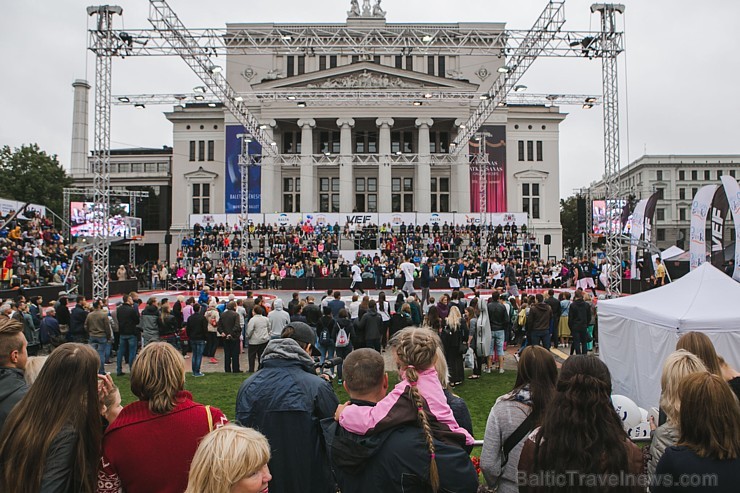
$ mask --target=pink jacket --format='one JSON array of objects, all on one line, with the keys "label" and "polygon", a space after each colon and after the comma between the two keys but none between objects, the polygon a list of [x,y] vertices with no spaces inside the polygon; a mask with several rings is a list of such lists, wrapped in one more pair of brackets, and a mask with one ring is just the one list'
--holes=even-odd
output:
[{"label": "pink jacket", "polygon": [[[389,394],[374,406],[365,406],[349,405],[344,409],[339,418],[339,424],[349,432],[361,435],[365,435],[372,431],[381,421],[388,417],[393,407],[398,403],[399,399],[410,385],[406,380],[402,379]],[[464,429],[458,425],[448,404],[435,369],[431,368],[419,373],[419,379],[417,383],[417,388],[426,401],[429,409],[439,423],[446,426],[451,432],[464,435],[466,444],[473,446],[474,438]]]}]

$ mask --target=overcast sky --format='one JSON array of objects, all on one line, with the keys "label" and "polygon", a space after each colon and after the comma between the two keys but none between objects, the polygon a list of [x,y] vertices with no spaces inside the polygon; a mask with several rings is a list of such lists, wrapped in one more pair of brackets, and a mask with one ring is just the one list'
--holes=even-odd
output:
[{"label": "overcast sky", "polygon": [[[626,14],[620,22],[626,33],[627,52],[619,58],[622,166],[646,154],[717,154],[740,153],[740,99],[737,80],[740,75],[740,31],[735,27],[740,16],[740,2],[733,0],[626,0]],[[82,78],[94,82],[94,57],[86,53],[88,20],[85,9],[93,0],[0,0],[0,59],[4,74],[0,79],[0,93],[4,98],[0,115],[0,145],[18,146],[35,142],[69,168],[72,118],[73,79]],[[224,0],[170,0],[170,5],[189,28],[222,27],[228,22],[345,22],[350,0],[274,0],[267,2]],[[547,3],[543,0],[384,0],[388,22],[445,22],[468,21],[505,22],[510,29],[528,29]],[[575,189],[601,177],[603,167],[602,109],[583,110],[579,107],[562,107],[569,115],[560,128],[561,197],[568,196]],[[164,93],[190,92],[199,82],[182,60],[172,57],[144,57],[113,60],[113,94]],[[601,68],[599,60],[540,58],[522,79],[532,93],[601,94]],[[172,128],[162,114],[168,107],[148,107],[144,110],[114,106],[112,116],[112,148],[172,145]],[[599,17],[589,13],[590,1],[567,0],[565,30],[598,29]],[[123,17],[116,19],[116,28],[149,28],[147,0],[122,0]]]}]

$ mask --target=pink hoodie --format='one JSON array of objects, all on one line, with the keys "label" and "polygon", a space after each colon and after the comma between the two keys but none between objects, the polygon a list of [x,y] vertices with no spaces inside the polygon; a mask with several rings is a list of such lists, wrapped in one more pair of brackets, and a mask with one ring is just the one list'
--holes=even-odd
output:
[{"label": "pink hoodie", "polygon": [[[344,409],[339,418],[339,424],[346,430],[354,434],[364,435],[377,426],[386,417],[410,384],[402,374],[402,380],[380,401],[374,406],[365,406],[349,405]],[[416,385],[420,393],[426,401],[431,412],[439,423],[446,425],[450,431],[464,435],[467,445],[474,445],[474,439],[466,430],[458,425],[448,404],[435,369],[431,368],[418,373],[419,377]]]}]

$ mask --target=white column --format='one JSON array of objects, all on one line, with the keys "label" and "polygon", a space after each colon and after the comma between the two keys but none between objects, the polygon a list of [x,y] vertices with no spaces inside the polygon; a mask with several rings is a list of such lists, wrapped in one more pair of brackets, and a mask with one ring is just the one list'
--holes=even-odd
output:
[{"label": "white column", "polygon": [[340,127],[340,165],[339,169],[340,191],[340,201],[339,205],[341,213],[351,213],[353,209],[353,194],[354,186],[353,181],[354,177],[353,173],[352,144],[352,129],[355,124],[355,120],[351,118],[342,118],[337,120],[337,126]]},{"label": "white column", "polygon": [[[261,177],[261,206],[260,211],[263,213],[272,213],[280,211],[281,207],[281,174],[280,164],[273,158],[266,154],[266,150],[263,150]],[[270,140],[274,140],[274,128],[278,125],[275,120],[269,120],[265,122],[266,127],[264,129]]]},{"label": "white column", "polygon": [[[457,156],[457,160],[452,163],[450,176],[451,202],[451,209],[460,213],[465,213],[470,212],[471,192],[470,183],[469,147],[468,143],[462,143],[464,147]],[[454,123],[457,128],[467,120],[458,119]],[[475,191],[476,201],[479,192]]]},{"label": "white column", "polygon": [[420,118],[415,121],[415,124],[418,128],[418,162],[415,169],[415,206],[416,212],[431,212],[431,167],[430,136],[429,131],[434,122],[432,118]]},{"label": "white column", "polygon": [[84,80],[77,79],[72,85],[74,89],[73,124],[71,163],[71,176],[88,174],[88,121],[89,117],[88,108],[89,91],[91,86]]},{"label": "white column", "polygon": [[392,178],[390,155],[391,157],[391,128],[394,123],[394,119],[387,117],[381,117],[376,120],[376,124],[379,128],[379,155],[378,178],[378,212],[382,213],[391,212],[391,176]]},{"label": "white column", "polygon": [[317,209],[316,203],[315,182],[315,168],[312,163],[313,147],[313,128],[316,124],[315,119],[300,119],[297,123],[302,130],[301,139],[301,153],[300,182],[301,187],[300,198],[301,213],[314,213]]}]

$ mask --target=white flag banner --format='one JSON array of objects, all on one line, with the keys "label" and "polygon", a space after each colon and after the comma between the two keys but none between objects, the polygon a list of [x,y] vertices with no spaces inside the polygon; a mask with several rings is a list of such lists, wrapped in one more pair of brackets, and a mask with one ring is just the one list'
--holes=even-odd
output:
[{"label": "white flag banner", "polygon": [[706,223],[707,215],[718,185],[706,185],[699,190],[694,197],[692,204],[690,230],[690,269],[693,270],[706,261]]},{"label": "white flag banner", "polygon": [[637,265],[637,248],[639,240],[643,234],[644,227],[645,211],[648,199],[643,199],[638,202],[632,215],[630,234],[631,239],[630,252],[632,278],[639,278],[636,271]]},{"label": "white flag banner", "polygon": [[740,187],[734,177],[723,175],[721,179],[728,201],[730,210],[732,213],[735,231],[734,271],[732,276],[736,281],[740,281]]}]

